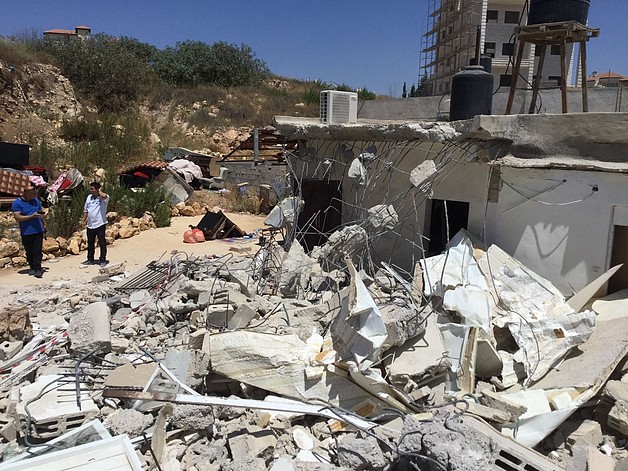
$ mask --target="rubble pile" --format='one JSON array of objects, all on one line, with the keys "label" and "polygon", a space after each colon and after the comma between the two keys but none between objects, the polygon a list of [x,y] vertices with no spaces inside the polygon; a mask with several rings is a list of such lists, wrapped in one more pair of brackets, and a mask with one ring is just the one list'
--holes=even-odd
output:
[{"label": "rubble pile", "polygon": [[[461,230],[443,254],[419,261],[412,280],[406,280],[389,265],[361,266],[356,255],[368,239],[363,230],[346,226],[308,256],[297,240],[260,239],[260,250],[253,256],[191,257],[175,252],[168,261],[152,261],[139,273],[109,276],[91,284],[61,282],[20,294],[19,302],[0,313],[0,437],[1,469],[26,469],[29,464],[46,463],[46,469],[60,469],[87,462],[102,469],[219,470],[514,470],[607,469],[627,459],[622,452],[628,432],[628,378],[622,362],[628,353],[628,319],[625,294],[589,300],[607,279],[603,277],[568,300],[550,284],[495,246],[483,248]],[[372,207],[370,225],[378,230],[397,220],[392,207]]]}]

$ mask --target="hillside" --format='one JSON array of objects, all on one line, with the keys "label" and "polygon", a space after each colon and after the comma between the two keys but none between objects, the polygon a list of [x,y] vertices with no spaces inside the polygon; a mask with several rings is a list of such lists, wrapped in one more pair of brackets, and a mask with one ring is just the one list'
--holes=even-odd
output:
[{"label": "hillside", "polygon": [[132,162],[159,158],[166,147],[179,146],[205,152],[225,154],[247,136],[251,127],[269,125],[274,114],[316,116],[318,90],[312,84],[274,77],[265,81],[261,86],[235,87],[230,88],[202,85],[191,87],[156,86],[149,94],[124,112],[110,113],[99,113],[89,96],[78,93],[72,83],[54,65],[34,63],[15,66],[0,58],[0,140],[31,145],[31,163],[44,165],[53,173],[52,162],[81,165],[81,162],[72,162],[72,155],[77,154],[82,143],[94,137],[88,128],[101,126],[105,122],[124,134],[127,140],[142,141],[114,163],[119,166]]}]

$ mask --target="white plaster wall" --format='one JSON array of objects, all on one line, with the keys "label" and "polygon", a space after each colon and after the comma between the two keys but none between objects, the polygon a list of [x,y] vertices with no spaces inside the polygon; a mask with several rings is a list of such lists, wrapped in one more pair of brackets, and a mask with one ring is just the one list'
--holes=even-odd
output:
[{"label": "white plaster wall", "polygon": [[[613,219],[613,209],[615,205],[628,205],[628,175],[581,171],[505,168],[501,170],[502,185],[498,203],[491,205],[489,222],[492,227],[488,235],[490,242],[495,243],[540,275],[548,279],[567,295],[577,291],[606,271],[609,267]],[[595,185],[599,191],[593,191]]]}]

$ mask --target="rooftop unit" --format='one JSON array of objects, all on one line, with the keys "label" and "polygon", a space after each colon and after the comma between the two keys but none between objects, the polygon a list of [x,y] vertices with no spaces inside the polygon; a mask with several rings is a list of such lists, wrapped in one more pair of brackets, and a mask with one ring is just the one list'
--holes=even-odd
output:
[{"label": "rooftop unit", "polygon": [[330,90],[325,90],[320,92],[320,119],[322,123],[330,124],[357,123],[357,114],[358,94],[355,92],[349,92]]}]

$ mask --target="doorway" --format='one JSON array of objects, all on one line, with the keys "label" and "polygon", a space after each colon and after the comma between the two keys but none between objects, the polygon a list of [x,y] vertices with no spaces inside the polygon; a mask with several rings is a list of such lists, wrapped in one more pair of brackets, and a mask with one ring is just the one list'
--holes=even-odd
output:
[{"label": "doorway", "polygon": [[301,194],[305,204],[303,210],[299,216],[298,221],[297,239],[304,248],[306,252],[310,252],[315,246],[324,244],[328,239],[329,235],[341,225],[342,219],[342,207],[341,182],[336,180],[318,180],[310,179],[301,181]]},{"label": "doorway", "polygon": [[460,229],[468,229],[469,202],[432,199],[431,210],[428,252],[428,257],[442,253],[445,249],[448,242]]},{"label": "doorway", "polygon": [[610,266],[612,267],[622,263],[624,264],[620,270],[610,278],[608,286],[608,294],[628,288],[628,226],[624,226],[614,225],[614,232]]}]

